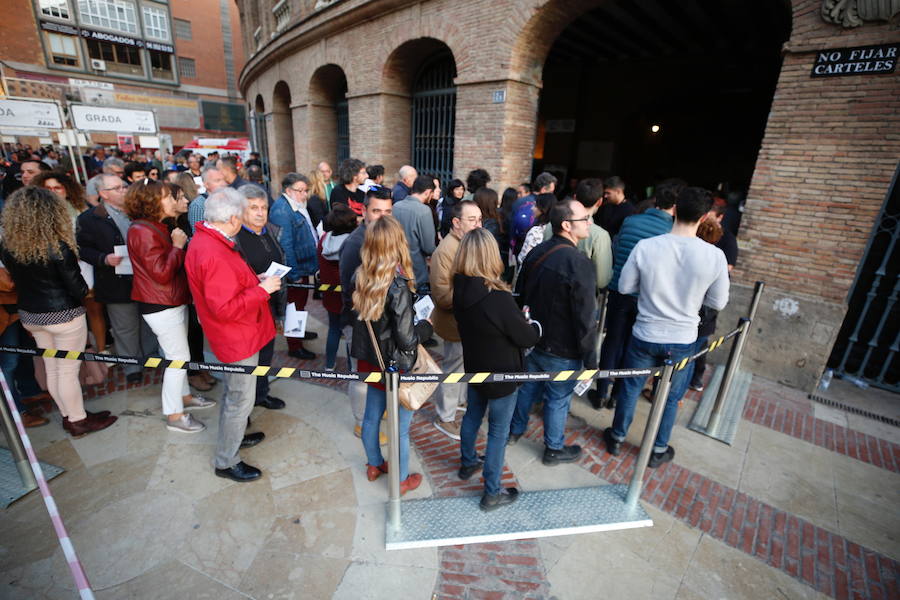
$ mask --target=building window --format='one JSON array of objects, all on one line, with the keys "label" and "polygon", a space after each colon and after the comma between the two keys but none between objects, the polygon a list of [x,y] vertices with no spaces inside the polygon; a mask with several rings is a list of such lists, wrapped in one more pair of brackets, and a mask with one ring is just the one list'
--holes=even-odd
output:
[{"label": "building window", "polygon": [[191,22],[187,20],[175,18],[173,21],[175,34],[177,38],[188,40],[192,40],[192,29]]},{"label": "building window", "polygon": [[47,37],[49,44],[51,59],[53,64],[65,66],[79,66],[78,49],[77,51],[78,38],[70,36],[48,33]]},{"label": "building window", "polygon": [[67,0],[41,0],[39,2],[41,14],[45,16],[61,19],[70,19],[70,14]]},{"label": "building window", "polygon": [[152,78],[173,81],[174,77],[172,62],[172,55],[164,52],[148,50],[150,61]]},{"label": "building window", "polygon": [[78,0],[79,10],[82,23],[134,34],[138,33],[135,7],[133,3],[123,0]]},{"label": "building window", "polygon": [[116,44],[94,40],[87,40],[87,44],[90,58],[105,61],[105,69],[110,72],[139,76],[144,75],[140,49],[136,47]]},{"label": "building window", "polygon": [[170,39],[168,19],[168,15],[165,9],[148,6],[143,6],[144,29],[147,37],[165,41]]},{"label": "building window", "polygon": [[291,7],[288,0],[279,0],[275,5],[272,10],[275,19],[276,29],[280,30],[282,28],[286,25],[290,19]]},{"label": "building window", "polygon": [[190,78],[188,79],[196,78],[196,64],[194,59],[182,57],[178,57],[178,70],[181,78]]}]

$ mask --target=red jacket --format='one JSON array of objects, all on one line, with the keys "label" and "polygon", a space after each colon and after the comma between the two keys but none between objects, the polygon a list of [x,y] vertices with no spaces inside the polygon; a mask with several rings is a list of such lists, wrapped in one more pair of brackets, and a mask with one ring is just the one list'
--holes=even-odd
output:
[{"label": "red jacket", "polygon": [[132,285],[131,298],[136,301],[167,306],[180,306],[190,303],[190,298],[187,280],[184,269],[185,251],[174,246],[167,228],[163,223],[140,220],[135,220],[128,229],[127,246],[134,273]]},{"label": "red jacket", "polygon": [[269,306],[269,294],[259,286],[259,279],[235,248],[235,244],[204,223],[197,223],[187,254],[185,264],[191,292],[195,300],[195,305],[203,331],[215,355],[220,361],[228,363],[245,359],[257,352],[275,336],[275,329]]}]

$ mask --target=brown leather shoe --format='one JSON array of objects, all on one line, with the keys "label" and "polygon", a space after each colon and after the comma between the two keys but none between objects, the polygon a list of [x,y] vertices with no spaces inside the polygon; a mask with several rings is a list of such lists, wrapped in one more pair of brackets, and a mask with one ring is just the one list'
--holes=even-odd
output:
[{"label": "brown leather shoe", "polygon": [[117,416],[111,416],[101,417],[94,415],[88,415],[88,417],[80,421],[70,421],[68,431],[73,438],[79,438],[85,435],[107,428],[117,421]]},{"label": "brown leather shoe", "polygon": [[26,411],[20,414],[24,427],[29,428],[37,427],[45,425],[50,422],[48,419],[32,411]]},{"label": "brown leather shoe", "polygon": [[208,371],[201,371],[200,373],[202,377],[206,380],[206,382],[212,386],[214,386],[218,383],[218,379],[217,379]]},{"label": "brown leather shoe", "polygon": [[201,392],[208,391],[212,389],[212,385],[200,374],[188,376],[188,382],[191,387]]},{"label": "brown leather shoe", "polygon": [[410,491],[414,490],[420,486],[422,479],[422,475],[418,473],[413,473],[408,476],[406,480],[402,481],[400,485],[400,492],[401,496]]},{"label": "brown leather shoe", "polygon": [[381,476],[379,475],[388,473],[388,465],[387,461],[383,461],[382,465],[374,466],[367,464],[367,479],[370,481],[374,481],[378,479]]},{"label": "brown leather shoe", "polygon": [[[107,417],[111,414],[109,410],[105,410],[94,413],[90,411],[84,411],[88,417],[92,417],[96,419],[102,419]],[[63,417],[63,427],[65,431],[69,432],[70,427],[71,423],[67,417]]]}]

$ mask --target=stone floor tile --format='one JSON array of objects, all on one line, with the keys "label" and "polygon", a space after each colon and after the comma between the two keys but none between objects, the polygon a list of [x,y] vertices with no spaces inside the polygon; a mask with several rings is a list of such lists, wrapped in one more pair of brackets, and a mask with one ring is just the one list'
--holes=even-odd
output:
[{"label": "stone floor tile", "polygon": [[849,539],[862,545],[886,554],[896,560],[900,560],[900,514],[897,510],[897,500],[900,496],[900,474],[887,472],[883,469],[857,461],[846,456],[834,455],[834,476],[840,533]]},{"label": "stone floor tile", "polygon": [[203,499],[225,488],[236,484],[230,480],[215,476],[212,462],[214,450],[212,446],[198,445],[167,444],[162,450],[150,477],[148,485],[149,489],[166,489],[175,490],[186,495],[192,500]]},{"label": "stone floor tile", "polygon": [[245,595],[221,583],[178,561],[171,561],[146,572],[122,584],[96,592],[96,600],[119,600],[123,599],[148,600],[176,600],[189,598],[193,600],[233,600],[246,599]]},{"label": "stone floor tile", "polygon": [[[70,520],[66,525],[80,560],[93,586],[98,589],[111,587],[130,580],[168,561],[179,552],[196,517],[187,497],[169,490],[148,490],[119,500],[106,506],[83,520]],[[54,554],[52,568],[57,581],[65,581],[68,574],[68,567],[60,548]],[[70,577],[67,585],[75,587]]]},{"label": "stone floor tile", "polygon": [[128,445],[129,431],[128,424],[119,419],[112,425],[105,429],[80,438],[71,440],[71,444],[80,457],[83,464],[88,467],[125,455],[128,451]]},{"label": "stone floor tile", "polygon": [[833,461],[836,455],[827,450],[763,427],[754,427],[747,458],[740,482],[739,490],[762,501],[806,519],[812,523],[834,531],[838,529],[833,474]]},{"label": "stone floor tile", "polygon": [[353,540],[351,557],[353,561],[383,565],[418,567],[429,569],[438,568],[438,548],[432,548],[389,551],[385,551],[386,504],[375,504],[375,505],[361,506],[357,509],[356,520],[356,526]]},{"label": "stone floor tile", "polygon": [[824,600],[828,598],[801,582],[753,557],[704,535],[701,539],[685,575],[677,597],[683,600],[722,598],[733,600],[787,599],[805,600]]},{"label": "stone floor tile", "polygon": [[[258,554],[254,562],[245,574],[239,586],[240,590],[253,598],[264,599],[292,600],[323,599],[332,598],[346,571],[350,561],[345,559],[330,558],[314,555],[295,555],[263,548]],[[359,598],[372,598],[369,594],[364,594]]]},{"label": "stone floor tile", "polygon": [[355,527],[356,508],[343,508],[339,509],[297,512],[295,516],[277,518],[262,546],[268,550],[276,552],[314,555],[332,558],[350,558]]},{"label": "stone floor tile", "polygon": [[190,523],[183,548],[177,557],[187,565],[218,581],[233,587],[238,584],[262,547],[275,519],[271,490],[266,479],[250,483],[232,485],[194,504],[195,519]]},{"label": "stone floor tile", "polygon": [[276,516],[283,516],[303,513],[307,511],[323,510],[333,508],[355,508],[357,504],[357,499],[353,489],[353,479],[350,468],[341,470],[273,491],[273,499]]},{"label": "stone floor tile", "polygon": [[347,568],[343,578],[333,596],[333,600],[358,600],[363,597],[369,600],[389,600],[418,597],[429,598],[434,587],[438,571],[433,568],[417,568],[412,566],[380,565],[354,562]]}]

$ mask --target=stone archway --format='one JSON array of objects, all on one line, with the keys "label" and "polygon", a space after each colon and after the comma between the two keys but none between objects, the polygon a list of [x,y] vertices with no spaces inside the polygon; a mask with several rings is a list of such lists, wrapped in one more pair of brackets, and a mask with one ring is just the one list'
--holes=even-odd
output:
[{"label": "stone archway", "polygon": [[274,87],[271,116],[269,123],[269,133],[272,180],[276,183],[275,188],[279,190],[280,180],[285,174],[297,170],[294,149],[294,128],[291,104],[292,95],[288,84],[283,81],[278,81]]},{"label": "stone archway", "polygon": [[347,100],[347,78],[342,68],[334,64],[328,64],[318,68],[313,74],[310,81],[306,114],[308,137],[308,145],[311,163],[317,163],[324,160],[328,162],[336,169],[341,160],[349,156],[349,110]]},{"label": "stone archway", "polygon": [[[412,141],[413,129],[413,96],[417,80],[422,74],[422,69],[441,57],[448,57],[455,69],[455,61],[451,49],[443,42],[434,38],[419,38],[403,43],[390,54],[384,65],[382,76],[382,92],[383,96],[382,113],[385,135],[384,151],[382,159],[387,173],[391,178],[402,165],[412,163],[413,153]],[[453,147],[446,150],[453,156]],[[455,111],[451,114],[455,121]]]}]

